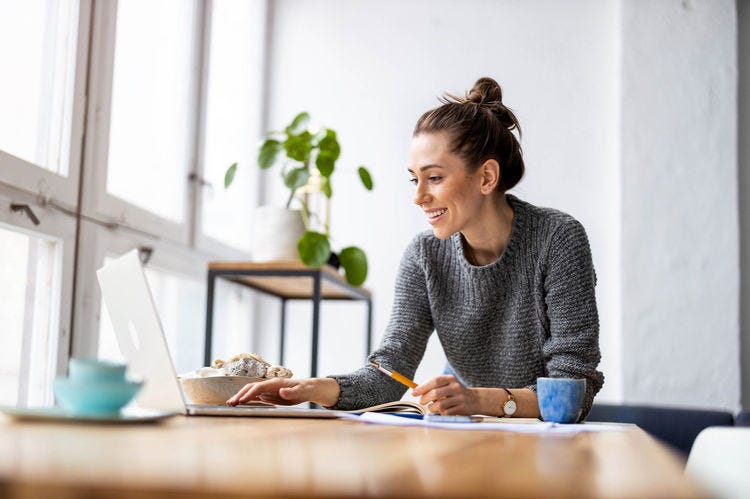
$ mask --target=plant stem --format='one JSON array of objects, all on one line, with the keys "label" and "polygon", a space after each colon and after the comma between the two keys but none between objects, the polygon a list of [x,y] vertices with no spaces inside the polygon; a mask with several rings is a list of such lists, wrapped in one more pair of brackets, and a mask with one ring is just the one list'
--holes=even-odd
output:
[{"label": "plant stem", "polygon": [[326,215],[324,225],[325,234],[326,236],[330,236],[330,217],[331,213],[330,204],[330,198],[326,197],[325,201],[326,205]]},{"label": "plant stem", "polygon": [[301,213],[306,230],[311,230],[310,224],[310,220],[309,211],[307,205],[307,203],[300,200],[301,208]]},{"label": "plant stem", "polygon": [[291,191],[288,199],[285,206],[287,209],[289,208],[291,203],[294,198],[295,191],[293,190],[289,190]]}]

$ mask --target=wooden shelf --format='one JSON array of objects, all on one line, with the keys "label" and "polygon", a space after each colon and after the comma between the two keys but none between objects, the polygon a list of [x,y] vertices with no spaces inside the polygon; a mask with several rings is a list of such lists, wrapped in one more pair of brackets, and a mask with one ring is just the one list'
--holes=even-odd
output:
[{"label": "wooden shelf", "polygon": [[320,273],[321,278],[321,298],[326,299],[359,300],[372,297],[370,291],[365,288],[350,286],[335,268],[329,265],[325,265],[317,269],[310,268],[298,261],[274,262],[265,262],[261,263],[242,261],[213,261],[208,264],[209,271],[222,272],[222,278],[286,299],[309,299],[313,297],[313,278],[316,273]]}]

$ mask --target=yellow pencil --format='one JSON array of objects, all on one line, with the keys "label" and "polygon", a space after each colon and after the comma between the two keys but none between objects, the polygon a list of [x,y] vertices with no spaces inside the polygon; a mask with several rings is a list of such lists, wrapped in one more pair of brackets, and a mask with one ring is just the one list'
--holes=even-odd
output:
[{"label": "yellow pencil", "polygon": [[383,367],[377,362],[371,360],[370,363],[380,371],[384,373],[390,377],[412,389],[418,386],[415,382],[411,380],[399,373],[395,371],[391,371]]}]

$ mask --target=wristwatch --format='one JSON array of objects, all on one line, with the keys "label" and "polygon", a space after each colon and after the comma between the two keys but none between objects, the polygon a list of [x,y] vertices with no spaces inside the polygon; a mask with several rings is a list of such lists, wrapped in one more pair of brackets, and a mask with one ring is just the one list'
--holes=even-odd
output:
[{"label": "wristwatch", "polygon": [[517,406],[513,395],[508,388],[501,388],[508,394],[508,398],[502,405],[503,417],[510,417],[517,411]]}]

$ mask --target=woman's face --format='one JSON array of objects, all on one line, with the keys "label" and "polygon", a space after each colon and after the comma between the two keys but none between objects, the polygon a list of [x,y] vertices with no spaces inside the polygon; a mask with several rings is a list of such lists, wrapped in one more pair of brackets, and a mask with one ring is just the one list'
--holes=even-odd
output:
[{"label": "woman's face", "polygon": [[424,212],[433,229],[435,236],[441,239],[447,238],[459,231],[463,232],[475,222],[483,199],[480,189],[481,176],[477,174],[468,174],[461,159],[450,151],[450,140],[446,132],[420,134],[413,138],[410,149],[408,170],[416,189],[414,201]]}]

